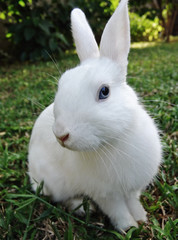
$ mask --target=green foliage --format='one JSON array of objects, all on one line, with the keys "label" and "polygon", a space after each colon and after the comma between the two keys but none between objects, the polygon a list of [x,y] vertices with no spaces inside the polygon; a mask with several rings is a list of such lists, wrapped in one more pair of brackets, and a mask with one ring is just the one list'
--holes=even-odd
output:
[{"label": "green foliage", "polygon": [[[49,58],[48,54],[60,55],[64,51],[69,49],[73,46],[72,37],[70,29],[70,13],[73,8],[78,7],[84,11],[96,37],[97,42],[99,43],[102,32],[107,21],[118,4],[118,0],[109,0],[105,1],[101,0],[70,0],[66,1],[58,0],[43,1],[23,0],[2,0],[0,19],[4,19],[8,20],[8,31],[6,36],[14,45],[14,56],[19,59],[24,60],[29,60],[47,59]],[[141,16],[135,13],[130,13],[131,27],[131,35],[132,41],[150,41],[157,40],[163,28],[160,26],[158,17],[151,18],[152,12],[148,12]],[[132,6],[132,2],[129,4]]]},{"label": "green foliage", "polygon": [[8,29],[12,35],[13,40],[16,46],[17,45],[18,46],[18,50],[20,54],[20,58],[21,60],[25,60],[29,59],[32,60],[36,60],[41,57],[45,59],[49,57],[48,56],[45,52],[53,53],[57,54],[62,52],[62,46],[64,45],[68,46],[68,43],[64,36],[60,33],[55,31],[55,28],[52,22],[47,20],[43,20],[39,18],[39,15],[37,10],[36,15],[31,19],[26,19],[22,22],[11,25],[12,26]]},{"label": "green foliage", "polygon": [[[60,204],[51,202],[49,198],[40,195],[42,185],[35,194],[32,192],[27,173],[27,152],[28,144],[32,128],[35,120],[42,110],[52,102],[57,88],[55,79],[58,79],[60,74],[52,62],[48,62],[32,64],[27,63],[22,65],[15,64],[10,66],[5,66],[0,68],[0,114],[1,118],[0,131],[0,233],[1,239],[78,239],[87,240],[91,239],[106,240],[113,240],[118,239],[122,240],[131,239],[176,240],[177,221],[175,219],[177,199],[176,192],[177,187],[175,178],[177,163],[177,106],[178,100],[175,86],[178,80],[178,74],[176,66],[178,46],[177,42],[167,44],[158,44],[154,46],[145,48],[133,48],[129,56],[128,79],[129,84],[135,88],[139,94],[146,108],[155,119],[161,130],[162,141],[164,148],[164,160],[160,169],[160,174],[154,184],[151,184],[143,194],[141,200],[145,209],[148,213],[148,223],[142,224],[138,229],[133,228],[122,234],[112,230],[113,228],[106,217],[99,211],[94,215],[89,215],[88,212],[90,202],[86,198],[83,204],[86,211],[86,217],[80,219],[71,213],[66,212],[64,207]],[[76,65],[78,61],[75,55],[65,56],[63,60],[57,63],[61,72]],[[135,44],[139,47],[141,44]]]},{"label": "green foliage", "polygon": [[135,13],[130,13],[131,37],[131,38],[133,42],[144,41],[150,41],[157,40],[159,37],[162,30],[162,28],[160,24],[159,23],[159,19],[160,18],[156,17],[152,20],[148,18],[148,17],[150,13],[148,12],[141,16]]},{"label": "green foliage", "polygon": [[[24,0],[18,1],[19,0],[11,1],[13,0],[3,1],[4,5],[3,6],[4,11],[2,13],[4,18],[5,13],[9,20],[8,27],[8,32],[6,37],[14,43],[15,47],[15,54],[22,60],[36,60],[40,58],[46,59],[50,58],[46,52],[58,54],[61,54],[63,50],[69,47],[69,43],[64,34],[68,37],[69,33],[69,28],[67,29],[67,25],[69,26],[69,9],[66,10],[63,4],[55,0],[52,0],[50,5],[45,1],[41,1],[41,3],[37,1]],[[65,28],[68,32],[66,33]],[[60,30],[63,29],[63,31]]]},{"label": "green foliage", "polygon": [[95,32],[97,40],[99,39],[105,23],[110,16],[110,8],[111,4],[110,1],[93,0],[89,1],[75,0],[70,0],[66,2],[58,0],[44,1],[20,0],[2,0],[1,13],[0,18],[3,19],[8,18],[8,32],[6,36],[15,46],[15,55],[22,60],[37,60],[41,58],[45,59],[49,58],[47,52],[55,54],[55,55],[60,54],[67,49],[71,48],[73,44],[70,28],[70,13],[73,8],[78,7],[82,8],[85,12]]}]

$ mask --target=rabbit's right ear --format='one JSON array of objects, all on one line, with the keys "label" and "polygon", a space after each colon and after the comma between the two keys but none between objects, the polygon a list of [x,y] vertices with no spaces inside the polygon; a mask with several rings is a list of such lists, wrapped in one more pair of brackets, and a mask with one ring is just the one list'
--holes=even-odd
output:
[{"label": "rabbit's right ear", "polygon": [[76,8],[71,13],[71,18],[72,32],[74,40],[76,45],[77,53],[81,62],[89,58],[95,58],[99,57],[99,49],[92,31],[86,19],[85,15],[80,9]]},{"label": "rabbit's right ear", "polygon": [[128,12],[128,0],[121,0],[118,7],[117,8],[111,17],[106,25],[101,38],[100,47],[100,54],[113,60],[122,66],[127,66],[127,59],[130,47],[130,26]]}]

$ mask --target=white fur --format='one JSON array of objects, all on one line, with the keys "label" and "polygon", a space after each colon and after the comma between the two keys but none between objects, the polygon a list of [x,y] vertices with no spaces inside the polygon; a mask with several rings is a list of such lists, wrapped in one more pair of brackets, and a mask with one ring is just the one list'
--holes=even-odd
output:
[{"label": "white fur", "polygon": [[80,9],[77,8],[72,11],[71,16],[72,27],[73,37],[75,41],[77,51],[80,61],[84,61],[86,59],[90,57],[92,58],[95,57],[99,57],[99,50],[96,41],[94,37],[91,29],[88,23],[84,14]]},{"label": "white fur", "polygon": [[129,52],[130,46],[130,24],[129,22],[127,0],[122,0],[112,16],[106,25],[101,38],[100,46],[100,50],[101,56],[105,56],[109,57],[118,63],[118,64],[126,66],[127,62],[127,57]]},{"label": "white fur", "polygon": [[[109,217],[116,228],[124,230],[131,226],[137,226],[137,221],[146,221],[146,213],[140,203],[139,198],[141,192],[153,179],[157,173],[161,158],[161,146],[157,128],[153,121],[144,109],[139,103],[136,95],[132,88],[127,85],[126,80],[127,55],[130,44],[129,23],[127,9],[127,0],[122,0],[120,5],[106,26],[101,41],[101,56],[96,58],[98,51],[95,44],[94,37],[90,29],[86,40],[94,45],[88,50],[86,44],[82,45],[85,40],[84,35],[80,36],[84,30],[78,25],[78,31],[76,28],[81,19],[89,29],[88,23],[79,9],[72,11],[72,25],[77,47],[80,52],[81,64],[75,68],[67,71],[61,77],[54,103],[45,109],[38,118],[33,129],[29,149],[29,173],[34,191],[40,182],[44,180],[44,194],[49,195],[56,201],[67,201],[84,194],[90,196]],[[110,96],[104,100],[98,100],[98,91],[103,84],[110,87]],[[60,146],[56,138],[69,133],[69,137],[65,143],[65,147]],[[76,206],[76,199],[71,205]],[[114,33],[113,40],[110,32]],[[108,45],[111,51],[106,50]],[[118,28],[114,27],[116,21]],[[119,45],[115,43],[118,39]],[[122,32],[117,34],[117,30]]]}]

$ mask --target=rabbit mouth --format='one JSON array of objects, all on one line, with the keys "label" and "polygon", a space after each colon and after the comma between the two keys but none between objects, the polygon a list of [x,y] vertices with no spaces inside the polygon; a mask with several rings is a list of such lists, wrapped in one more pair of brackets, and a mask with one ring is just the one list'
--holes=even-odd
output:
[{"label": "rabbit mouth", "polygon": [[57,141],[60,145],[61,146],[70,150],[75,150],[73,149],[69,146],[68,140],[69,142],[68,138],[69,137],[67,137],[62,140],[60,140],[62,139],[56,136],[56,139]]},{"label": "rabbit mouth", "polygon": [[99,148],[101,147],[99,142],[96,145],[96,141],[92,143],[92,144],[87,141],[83,141],[82,139],[78,140],[77,139],[73,141],[73,139],[70,139],[70,136],[66,141],[62,141],[58,138],[56,136],[57,141],[60,145],[62,147],[72,151],[81,151],[79,152],[95,151]]}]

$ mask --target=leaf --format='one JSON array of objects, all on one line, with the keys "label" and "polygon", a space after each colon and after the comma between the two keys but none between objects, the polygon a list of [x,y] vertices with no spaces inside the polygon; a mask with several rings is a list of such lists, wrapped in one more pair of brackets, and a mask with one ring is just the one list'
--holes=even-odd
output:
[{"label": "leaf", "polygon": [[73,240],[73,236],[72,225],[70,218],[68,218],[68,228],[66,232],[65,233],[65,238],[63,239],[68,240]]},{"label": "leaf", "polygon": [[133,233],[138,229],[136,227],[132,227],[127,233],[125,239],[126,240],[134,239],[133,238]]},{"label": "leaf", "polygon": [[17,211],[14,215],[16,219],[17,218],[21,223],[23,223],[27,225],[28,221],[28,219],[20,213],[18,212]]},{"label": "leaf", "polygon": [[46,46],[46,39],[43,35],[39,35],[36,40],[37,43],[44,47]]},{"label": "leaf", "polygon": [[107,230],[108,233],[112,233],[113,234],[117,237],[118,237],[119,240],[125,240],[125,237],[124,237],[119,233],[113,230]]},{"label": "leaf", "polygon": [[57,228],[53,222],[51,225],[51,226],[54,232],[54,233],[58,240],[62,239],[61,238],[60,234]]},{"label": "leaf", "polygon": [[25,28],[24,33],[25,40],[28,41],[32,39],[35,34],[35,32],[34,28]]},{"label": "leaf", "polygon": [[35,236],[38,230],[36,229],[34,229],[29,240],[34,240],[35,238]]},{"label": "leaf", "polygon": [[47,217],[52,213],[53,209],[53,207],[51,207],[45,211],[36,219],[34,220],[37,221],[41,220]]},{"label": "leaf", "polygon": [[61,40],[64,44],[68,46],[69,44],[67,40],[64,35],[58,32],[56,32],[55,35],[57,38]]},{"label": "leaf", "polygon": [[18,2],[21,7],[25,7],[26,5],[24,1],[23,0],[19,0]]},{"label": "leaf", "polygon": [[26,207],[35,201],[35,198],[31,198],[27,200],[22,203],[22,205],[17,208],[16,211],[18,211],[25,207]]},{"label": "leaf", "polygon": [[176,224],[176,220],[174,221],[170,218],[169,218],[165,225],[164,230],[167,236],[169,236],[170,240],[172,240],[175,236],[176,238],[176,231],[177,227]]},{"label": "leaf", "polygon": [[0,19],[5,20],[6,18],[6,16],[4,12],[0,12]]},{"label": "leaf", "polygon": [[55,42],[54,38],[51,38],[49,41],[49,46],[51,51],[55,51],[56,50],[58,46],[56,40]]},{"label": "leaf", "polygon": [[72,228],[72,224],[70,218],[68,220],[68,240],[73,240],[73,235]]},{"label": "leaf", "polygon": [[7,198],[13,199],[14,198],[35,198],[35,195],[29,194],[7,194]]},{"label": "leaf", "polygon": [[40,22],[38,26],[40,27],[42,31],[46,33],[48,35],[50,35],[50,27],[54,26],[48,21],[44,20]]}]

